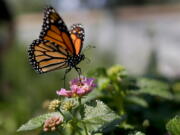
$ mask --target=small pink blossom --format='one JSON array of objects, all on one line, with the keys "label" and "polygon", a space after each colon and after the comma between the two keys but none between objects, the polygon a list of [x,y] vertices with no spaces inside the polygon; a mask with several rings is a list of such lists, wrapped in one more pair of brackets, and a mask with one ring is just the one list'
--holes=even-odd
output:
[{"label": "small pink blossom", "polygon": [[66,97],[70,97],[83,96],[87,94],[92,91],[94,87],[96,87],[95,83],[94,82],[95,79],[91,78],[81,77],[79,81],[79,78],[73,79],[75,80],[70,81],[70,90],[67,90],[63,88],[61,90],[57,91],[56,90],[57,95],[65,96]]},{"label": "small pink blossom", "polygon": [[56,91],[57,96],[58,95],[63,95],[61,96],[71,97],[72,93],[70,90],[67,90],[63,88],[60,89],[62,90]]},{"label": "small pink blossom", "polygon": [[63,122],[63,118],[62,118],[58,116],[53,116],[51,117],[44,122],[43,130],[46,132],[49,131],[55,131],[59,125]]}]

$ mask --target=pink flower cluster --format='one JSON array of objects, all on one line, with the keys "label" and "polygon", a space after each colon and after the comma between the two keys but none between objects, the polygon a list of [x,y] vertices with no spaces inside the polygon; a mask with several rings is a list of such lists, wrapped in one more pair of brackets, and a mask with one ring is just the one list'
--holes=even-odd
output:
[{"label": "pink flower cluster", "polygon": [[81,77],[80,79],[78,78],[75,79],[70,81],[70,90],[67,90],[63,88],[58,91],[56,91],[57,95],[68,97],[78,97],[76,96],[80,97],[83,96],[92,91],[94,87],[96,87],[95,83],[94,82],[95,79],[91,78]]},{"label": "pink flower cluster", "polygon": [[63,122],[63,118],[62,118],[58,116],[53,116],[51,117],[44,122],[43,130],[46,132],[47,131],[55,131],[59,125]]}]

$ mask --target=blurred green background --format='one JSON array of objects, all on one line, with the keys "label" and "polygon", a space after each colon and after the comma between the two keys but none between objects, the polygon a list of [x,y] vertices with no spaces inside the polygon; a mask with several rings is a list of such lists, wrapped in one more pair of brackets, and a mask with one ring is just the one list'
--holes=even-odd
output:
[{"label": "blurred green background", "polygon": [[[0,134],[7,135],[15,135],[18,127],[30,118],[42,113],[45,109],[46,101],[55,97],[55,91],[61,88],[63,83],[62,78],[65,71],[56,71],[41,75],[35,73],[28,61],[27,50],[32,41],[37,38],[41,29],[43,14],[43,8],[47,5],[51,5],[55,7],[67,23],[68,27],[74,23],[82,23],[85,28],[85,41],[84,48],[89,44],[97,47],[94,49],[89,49],[84,53],[91,61],[89,62],[86,60],[81,63],[82,72],[85,74],[95,68],[100,67],[108,67],[114,64],[119,63],[126,67],[130,75],[135,75],[164,76],[167,80],[178,81],[180,77],[180,58],[179,60],[180,50],[179,44],[180,26],[180,13],[180,2],[177,0],[101,0],[98,1],[94,0],[74,0],[64,0],[60,1],[56,0],[43,1],[37,0],[26,1],[22,0],[0,0],[0,57],[0,88],[1,92],[0,97]],[[68,79],[74,77],[77,73],[72,71],[68,75]],[[162,39],[162,35],[168,36],[168,38],[164,37]],[[169,27],[163,31],[167,26]],[[167,44],[166,47],[162,45]],[[138,31],[143,31],[139,33]]]}]

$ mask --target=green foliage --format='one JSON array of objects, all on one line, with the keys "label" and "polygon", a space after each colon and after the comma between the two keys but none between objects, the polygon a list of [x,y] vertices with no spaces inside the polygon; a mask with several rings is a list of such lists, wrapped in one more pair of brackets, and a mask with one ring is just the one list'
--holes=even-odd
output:
[{"label": "green foliage", "polygon": [[[78,131],[79,129],[81,130],[83,126],[86,126],[88,132],[92,134],[99,133],[97,132],[103,133],[113,129],[117,126],[119,125],[123,118],[122,116],[120,117],[101,101],[95,100],[97,101],[86,103],[84,106],[82,111],[83,111],[82,121],[80,120],[82,119],[77,116],[76,118],[76,113],[78,112],[70,112],[72,116],[71,115],[71,119],[65,117],[70,117],[66,115],[63,115],[66,122],[65,122],[63,126],[65,128],[60,130],[72,130],[71,132],[73,132],[75,134],[79,132],[82,132],[83,135],[83,133],[82,131]],[[44,121],[53,116],[57,116],[58,114],[61,118],[63,116],[59,114],[63,112],[61,111],[60,113],[56,112],[45,114],[41,115],[30,120],[26,123],[21,126],[17,131],[27,131],[36,129],[42,127],[42,126],[44,123]],[[54,135],[57,133],[55,132],[42,132],[41,135]],[[71,128],[68,128],[70,123],[71,124],[72,124]],[[73,130],[73,128],[77,129],[75,130]],[[80,114],[82,113],[81,111]],[[79,125],[80,127],[77,126]]]},{"label": "green foliage", "polygon": [[134,133],[127,134],[130,135],[145,135],[143,132],[137,131]]},{"label": "green foliage", "polygon": [[175,101],[180,103],[180,82],[178,81],[176,82],[172,85],[172,90],[174,93],[174,98],[173,98]]},{"label": "green foliage", "polygon": [[55,131],[53,132],[43,132],[39,135],[59,135],[59,133]]},{"label": "green foliage", "polygon": [[180,135],[180,116],[175,116],[174,118],[169,121],[166,125],[166,128],[171,135]]},{"label": "green foliage", "polygon": [[[87,130],[92,133],[99,132],[104,132],[99,134],[111,135],[115,134],[128,135],[134,135],[143,134],[142,131],[148,135],[161,134],[167,134],[167,129],[171,135],[179,135],[179,116],[177,116],[168,122],[165,130],[165,123],[171,118],[179,113],[180,103],[180,84],[178,80],[173,80],[169,81],[165,78],[161,79],[150,78],[145,76],[143,77],[132,77],[128,75],[125,69],[121,66],[116,65],[107,69],[105,68],[98,68],[87,75],[97,79],[97,89],[95,90],[87,96],[82,98],[82,103],[85,110],[81,109],[77,105],[72,112],[65,114],[67,124],[63,123],[62,134],[70,135],[76,133],[73,135],[80,134],[85,135],[84,129],[84,125],[86,125]],[[2,88],[0,108],[1,109],[0,116],[0,134],[7,135],[14,135],[19,133],[15,133],[16,128],[30,117],[40,113],[44,115],[39,116],[31,120],[17,130],[19,131],[32,130],[41,127],[45,119],[47,114],[43,114],[44,108],[41,107],[45,100],[54,98],[55,90],[58,90],[62,84],[61,77],[63,76],[61,71],[57,71],[43,75],[38,75],[32,70],[25,53],[26,49],[24,48],[18,48],[17,46],[7,53],[5,58],[2,62],[1,75]],[[42,132],[41,135],[55,135],[60,133],[54,132]],[[73,128],[78,128],[79,133],[75,132]],[[78,112],[79,109],[83,112],[82,115]],[[98,99],[97,103],[92,100]],[[70,74],[68,76],[74,76],[74,74]],[[32,132],[33,135],[38,133]],[[101,100],[104,103],[100,104]]]},{"label": "green foliage", "polygon": [[103,132],[103,133],[113,129],[116,126],[121,122],[123,117],[121,115],[121,117],[119,116],[114,112],[106,105],[101,101],[96,100],[96,101],[88,103],[90,104],[85,104],[84,115],[83,123],[87,126],[88,130],[90,133]]},{"label": "green foliage", "polygon": [[153,96],[158,96],[162,98],[168,99],[172,99],[173,97],[170,91],[169,92],[169,88],[168,84],[165,83],[161,81],[151,79],[145,78],[141,78],[137,79],[137,84],[136,84],[139,89],[138,91],[130,91],[131,94],[137,94],[135,95],[142,94],[147,94]]},{"label": "green foliage", "polygon": [[25,121],[31,117],[44,111],[43,103],[49,99],[53,99],[55,90],[59,89],[59,86],[63,85],[63,81],[61,81],[62,76],[63,72],[61,71],[56,71],[52,73],[41,75],[36,74],[29,63],[27,53],[26,55],[27,48],[20,44],[19,46],[15,44],[14,47],[9,50],[6,54],[0,65],[0,86],[1,90],[0,101],[1,99],[0,106],[0,118],[2,122],[0,125],[0,134],[7,135],[17,135],[16,131],[19,126]]},{"label": "green foliage", "polygon": [[38,116],[30,120],[26,123],[21,126],[17,131],[19,132],[22,131],[26,131],[33,130],[37,128],[39,128],[43,125],[44,121],[51,117],[56,115],[57,117],[57,115],[61,117],[63,117],[59,114],[61,113],[55,112],[51,113],[49,113]]},{"label": "green foliage", "polygon": [[135,96],[127,96],[125,99],[126,102],[133,104],[139,105],[139,106],[147,108],[148,106],[148,102],[143,98]]},{"label": "green foliage", "polygon": [[[173,113],[174,115],[176,110],[177,113],[179,104],[178,96],[178,83],[173,88],[175,92],[173,93],[171,90],[171,86],[169,82],[151,78],[145,77],[133,77],[127,76],[125,69],[121,66],[116,65],[108,69],[102,68],[97,69],[89,74],[91,76],[96,76],[98,84],[98,89],[97,87],[99,93],[98,97],[114,110],[120,115],[126,115],[124,122],[119,125],[120,129],[118,131],[124,130],[128,135],[128,130],[139,130],[139,128],[150,132],[149,134],[163,134],[166,132],[164,126],[165,128],[165,123],[168,118],[172,117]],[[150,129],[159,129],[155,133]]]}]

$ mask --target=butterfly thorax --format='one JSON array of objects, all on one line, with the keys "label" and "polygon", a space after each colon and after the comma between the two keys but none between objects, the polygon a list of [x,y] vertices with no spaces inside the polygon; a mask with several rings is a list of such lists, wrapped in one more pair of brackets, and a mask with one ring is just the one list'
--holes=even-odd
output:
[{"label": "butterfly thorax", "polygon": [[78,65],[80,61],[85,59],[85,58],[84,54],[77,54],[79,55],[70,56],[68,57],[67,62],[69,67],[72,67],[70,68],[76,67],[77,63]]}]

